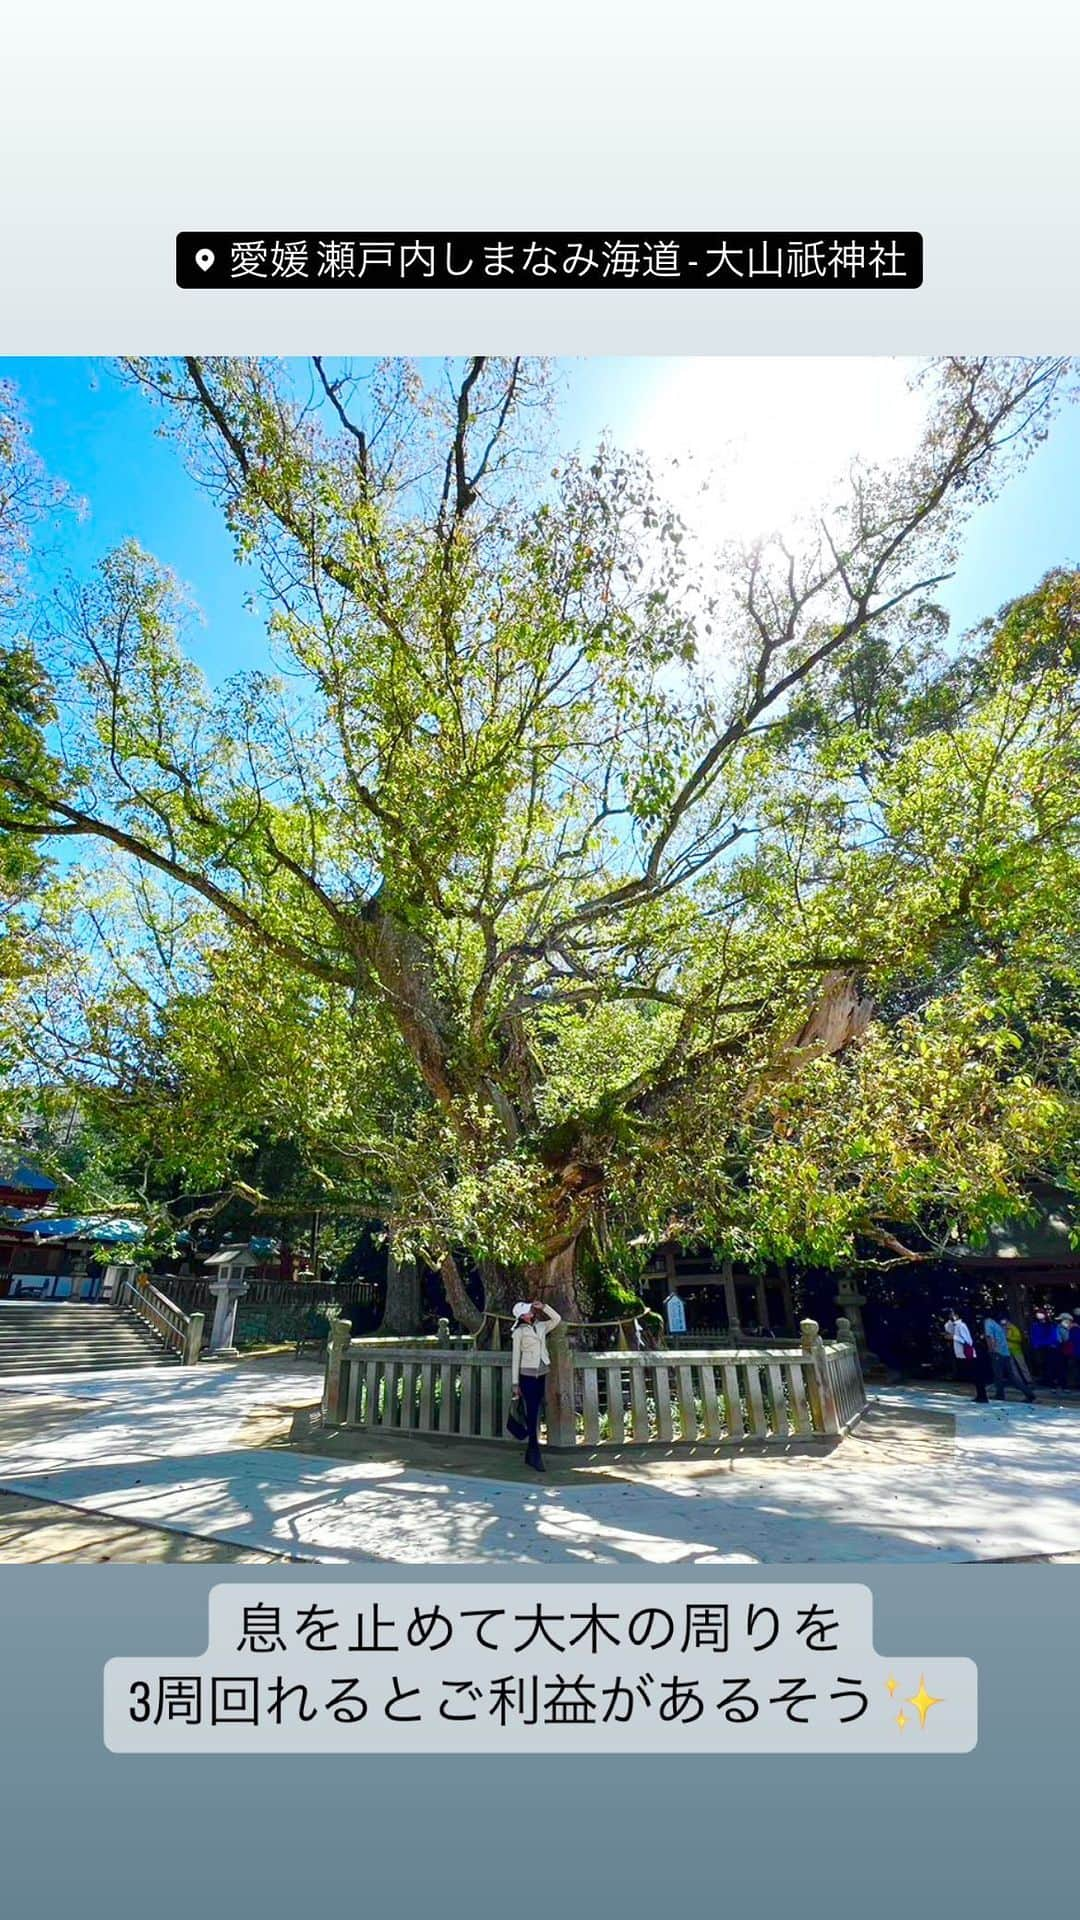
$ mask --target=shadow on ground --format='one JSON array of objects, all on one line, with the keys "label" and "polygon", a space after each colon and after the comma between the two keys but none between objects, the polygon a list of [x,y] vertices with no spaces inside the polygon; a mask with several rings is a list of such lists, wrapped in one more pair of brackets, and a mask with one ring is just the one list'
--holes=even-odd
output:
[{"label": "shadow on ground", "polygon": [[512,1450],[400,1438],[342,1442],[318,1439],[310,1428],[318,1371],[294,1364],[98,1380],[9,1401],[0,1393],[0,1484],[22,1497],[57,1502],[126,1526],[173,1530],[259,1553],[332,1561],[409,1563],[452,1561],[671,1564],[973,1560],[1063,1556],[1080,1550],[1080,1409],[1014,1404],[975,1407],[945,1390],[882,1390],[855,1433],[826,1456],[655,1452],[647,1459],[550,1456],[551,1474],[535,1479]]}]

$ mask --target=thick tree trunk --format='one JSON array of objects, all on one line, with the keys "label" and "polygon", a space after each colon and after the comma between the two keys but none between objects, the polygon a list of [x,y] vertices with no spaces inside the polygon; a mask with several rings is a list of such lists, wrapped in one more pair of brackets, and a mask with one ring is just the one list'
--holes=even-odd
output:
[{"label": "thick tree trunk", "polygon": [[[551,1363],[545,1386],[545,1417],[549,1443],[558,1447],[570,1447],[574,1445],[576,1425],[576,1395],[571,1350],[583,1337],[572,1328],[562,1325],[555,1330],[548,1343]],[[583,1319],[576,1288],[576,1240],[529,1271],[526,1295],[540,1300],[559,1313],[564,1323]]]},{"label": "thick tree trunk", "polygon": [[558,1253],[525,1269],[485,1269],[485,1305],[488,1312],[508,1316],[514,1304],[522,1300],[539,1299],[551,1304],[564,1319],[581,1321],[584,1317],[576,1287],[576,1242]]},{"label": "thick tree trunk", "polygon": [[551,1305],[564,1320],[581,1321],[584,1317],[580,1304],[576,1286],[576,1262],[577,1242],[576,1238],[572,1243],[527,1271],[525,1288],[521,1297],[532,1297]]},{"label": "thick tree trunk", "polygon": [[467,1293],[453,1254],[447,1253],[440,1264],[440,1276],[451,1313],[466,1332],[473,1333],[478,1332],[483,1322],[483,1317]]},{"label": "thick tree trunk", "polygon": [[397,1261],[392,1241],[388,1241],[386,1288],[383,1312],[379,1327],[380,1335],[412,1335],[419,1332],[421,1291],[419,1273],[415,1261],[409,1260]]}]

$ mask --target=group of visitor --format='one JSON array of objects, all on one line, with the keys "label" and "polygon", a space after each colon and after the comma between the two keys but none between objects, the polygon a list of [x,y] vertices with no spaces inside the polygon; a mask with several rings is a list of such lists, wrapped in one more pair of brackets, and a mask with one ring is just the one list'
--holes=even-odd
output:
[{"label": "group of visitor", "polygon": [[1030,1327],[1030,1344],[1033,1366],[1040,1381],[1051,1387],[1080,1387],[1080,1310],[1055,1316],[1049,1306],[1036,1311]]},{"label": "group of visitor", "polygon": [[956,1376],[973,1384],[975,1401],[988,1402],[987,1386],[993,1384],[996,1400],[1004,1400],[1010,1386],[1030,1403],[1035,1399],[1035,1384],[1052,1389],[1080,1386],[1080,1310],[1055,1315],[1051,1306],[1038,1307],[1027,1329],[1018,1324],[1004,1305],[995,1305],[989,1311],[967,1312],[966,1317],[953,1308],[946,1317],[944,1331],[951,1344]]}]

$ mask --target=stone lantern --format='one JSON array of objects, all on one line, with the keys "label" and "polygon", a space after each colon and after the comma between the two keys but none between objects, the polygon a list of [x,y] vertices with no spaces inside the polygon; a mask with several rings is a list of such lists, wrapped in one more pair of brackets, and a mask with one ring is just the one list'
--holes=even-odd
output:
[{"label": "stone lantern", "polygon": [[260,1263],[260,1257],[247,1245],[228,1245],[207,1258],[205,1264],[213,1271],[208,1288],[216,1300],[208,1358],[212,1360],[228,1360],[238,1357],[238,1351],[233,1343],[238,1302],[248,1290],[248,1272]]}]

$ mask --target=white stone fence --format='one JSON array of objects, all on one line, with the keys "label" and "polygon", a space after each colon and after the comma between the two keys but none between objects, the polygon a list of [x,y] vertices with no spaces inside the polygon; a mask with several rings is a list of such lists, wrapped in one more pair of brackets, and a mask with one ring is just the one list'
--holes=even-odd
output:
[{"label": "white stone fence", "polygon": [[[554,1447],[684,1446],[750,1442],[778,1445],[840,1437],[857,1421],[867,1404],[858,1351],[846,1322],[840,1322],[836,1341],[823,1341],[816,1321],[802,1321],[801,1342],[748,1349],[590,1352],[571,1349],[559,1329],[551,1335],[546,1420],[548,1444]],[[328,1426],[382,1433],[409,1433],[510,1442],[505,1423],[511,1396],[511,1356],[508,1351],[432,1348],[422,1343],[350,1340],[347,1325],[331,1330],[322,1416]]]}]

